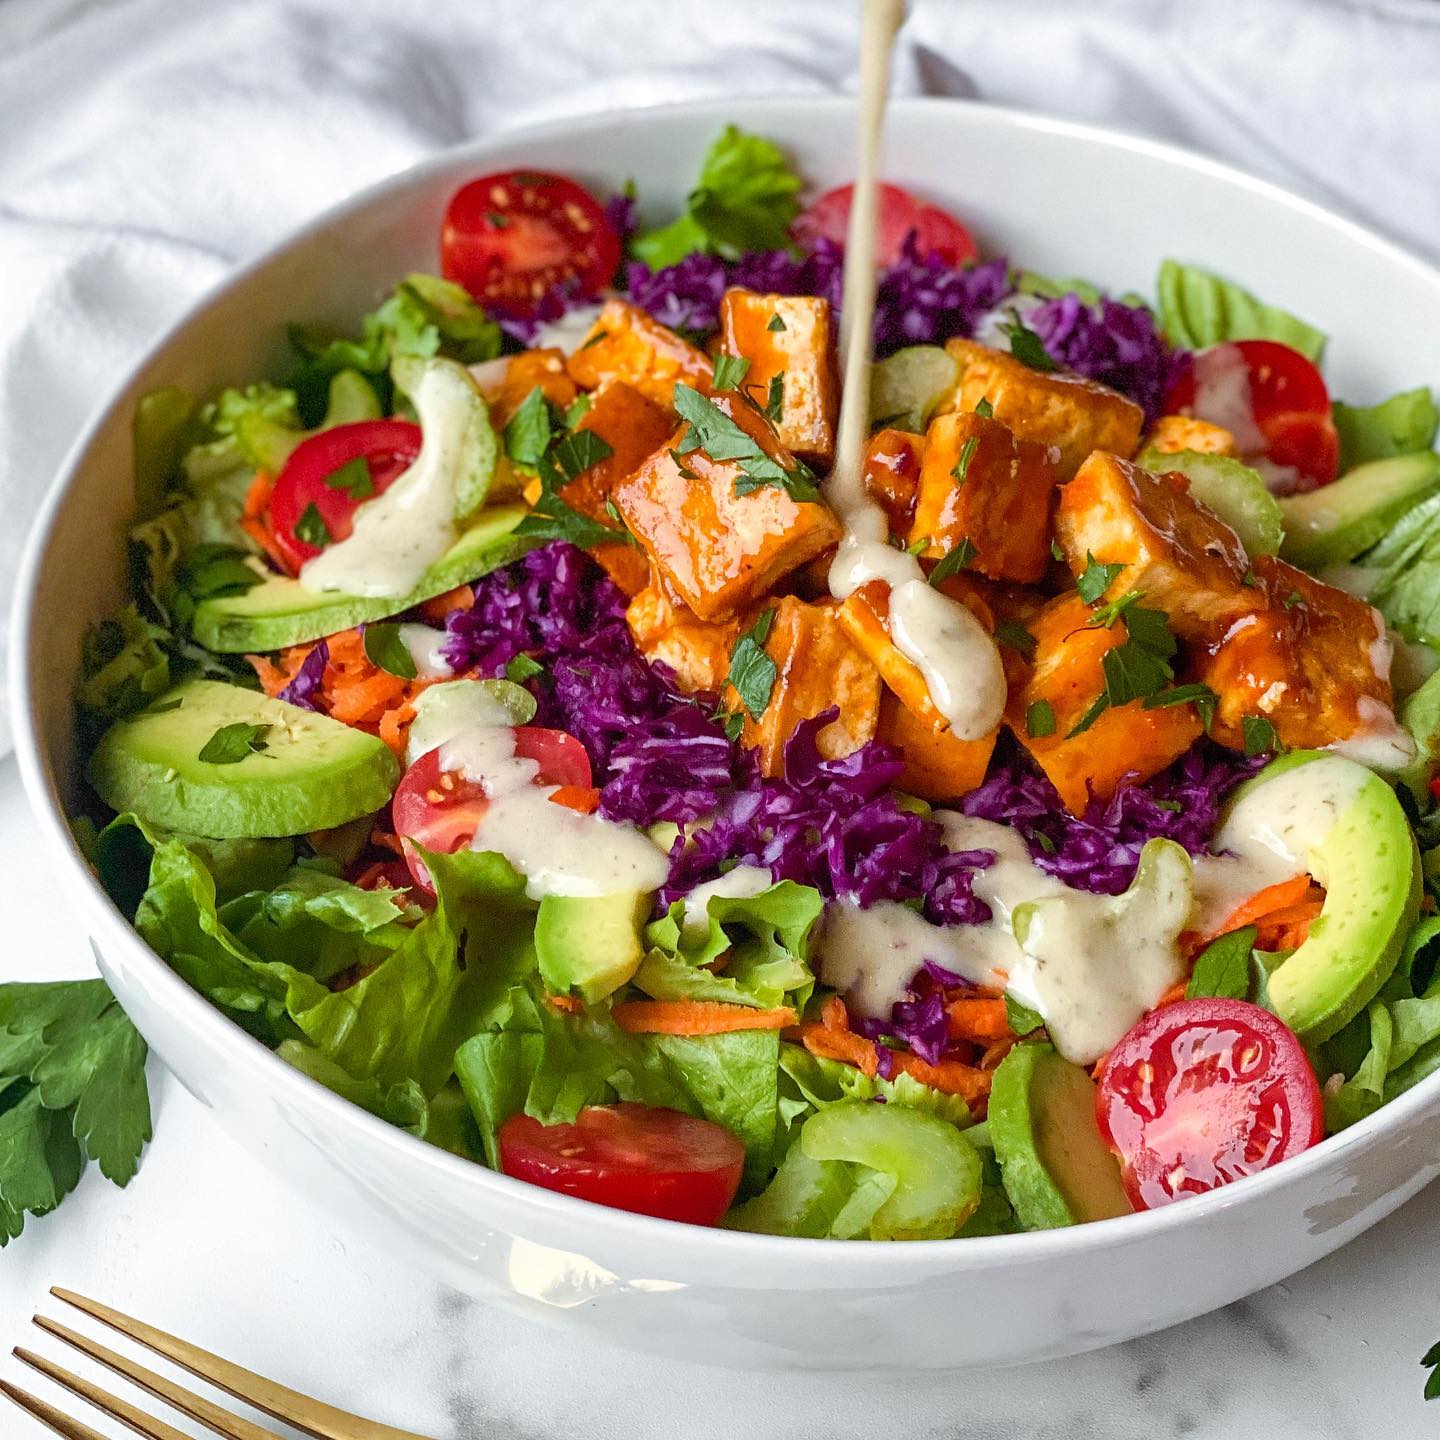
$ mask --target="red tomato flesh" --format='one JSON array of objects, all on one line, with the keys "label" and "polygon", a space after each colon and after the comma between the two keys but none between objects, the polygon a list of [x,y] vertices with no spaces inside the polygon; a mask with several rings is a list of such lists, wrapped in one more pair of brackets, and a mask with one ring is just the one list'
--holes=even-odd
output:
[{"label": "red tomato flesh", "polygon": [[1163,1006],[1143,1018],[1109,1053],[1096,1097],[1098,1126],[1121,1159],[1124,1185],[1133,1205],[1152,1209],[1191,1194],[1200,1194],[1266,1168],[1314,1145],[1322,1136],[1322,1103],[1319,1085],[1298,1039],[1275,1015],[1243,1000],[1197,998]]},{"label": "red tomato flesh", "polygon": [[[877,264],[888,267],[901,257],[906,237],[914,231],[917,251],[921,259],[933,255],[949,266],[958,266],[977,257],[979,248],[967,228],[955,217],[940,207],[923,202],[898,186],[882,183],[879,187],[879,226],[877,238]],[[808,249],[821,239],[844,245],[845,241],[854,185],[842,185],[823,194],[795,218],[791,229],[797,241]]]},{"label": "red tomato flesh", "polygon": [[717,1124],[668,1109],[625,1102],[583,1109],[573,1124],[543,1125],[525,1114],[514,1115],[501,1126],[498,1138],[503,1173],[538,1186],[627,1211],[699,1225],[715,1225],[726,1212],[737,1193],[746,1156],[737,1137]]},{"label": "red tomato flesh", "polygon": [[[469,844],[490,801],[482,785],[458,772],[441,770],[440,749],[429,751],[407,770],[392,798],[392,821],[396,834],[401,837],[412,878],[428,894],[434,894],[428,871],[414,850],[414,842],[435,853],[450,854]],[[589,757],[580,741],[566,732],[540,727],[515,727],[515,757],[534,761],[538,767],[534,780],[537,785],[559,787],[551,799],[583,813],[595,810],[599,793],[593,788]]]},{"label": "red tomato flesh", "polygon": [[486,176],[468,183],[451,198],[444,217],[441,239],[442,274],[467,289],[482,305],[519,317],[531,315],[550,291],[558,287],[577,297],[590,297],[611,282],[621,258],[621,241],[598,202],[577,183],[557,174],[513,170]]},{"label": "red tomato flesh", "polygon": [[[1278,341],[1245,340],[1218,346],[1208,353],[1232,352],[1246,369],[1251,427],[1237,426],[1229,407],[1235,402],[1227,387],[1224,408],[1216,409],[1216,399],[1201,392],[1193,366],[1172,386],[1164,401],[1167,413],[1187,413],[1234,430],[1244,459],[1262,457],[1272,464],[1297,470],[1300,481],[1289,489],[1311,489],[1334,480],[1339,470],[1339,447],[1327,387],[1318,369],[1303,355]],[[1260,443],[1240,432],[1248,427],[1258,433]]]},{"label": "red tomato flesh", "polygon": [[[421,427],[405,420],[377,420],[335,426],[303,441],[291,454],[276,479],[268,504],[276,545],[292,574],[298,574],[304,563],[321,553],[321,548],[301,539],[295,532],[312,503],[322,519],[333,543],[352,534],[355,512],[364,501],[379,495],[413,463],[421,448]],[[356,459],[365,462],[370,483],[360,476],[340,476],[343,468]]]}]

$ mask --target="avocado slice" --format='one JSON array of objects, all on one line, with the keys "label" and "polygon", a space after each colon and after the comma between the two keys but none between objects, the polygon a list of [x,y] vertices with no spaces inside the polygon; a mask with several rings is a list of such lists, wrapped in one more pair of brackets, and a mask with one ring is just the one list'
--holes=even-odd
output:
[{"label": "avocado slice", "polygon": [[1418,913],[1421,894],[1420,859],[1415,838],[1394,790],[1380,777],[1352,760],[1324,751],[1295,751],[1274,761],[1237,791],[1210,847],[1242,856],[1257,843],[1264,847],[1278,835],[1293,848],[1299,862],[1327,891],[1321,915],[1312,923],[1306,942],[1279,963],[1268,978],[1268,1006],[1309,1046],[1328,1039],[1365,1008],[1391,974]]},{"label": "avocado slice", "polygon": [[1123,1188],[1119,1163],[1102,1138],[1096,1119],[1096,1086],[1085,1069],[1064,1059],[1048,1044],[1023,1043],[1014,1047],[995,1070],[987,1120],[1004,1188],[1018,1219],[1028,1229],[1049,1229],[1129,1214],[1133,1210]]},{"label": "avocado slice", "polygon": [[546,895],[541,899],[536,919],[535,944],[540,973],[548,989],[555,994],[574,995],[591,1004],[607,997],[634,976],[643,958],[642,927],[650,911],[650,894],[621,892],[602,896]]},{"label": "avocado slice", "polygon": [[[88,780],[105,802],[118,812],[132,812],[156,827],[213,838],[280,837],[333,828],[380,809],[389,801],[401,768],[383,741],[324,716],[232,684],[194,679],[168,691],[146,710],[115,724],[104,734],[88,766]],[[264,746],[228,763],[213,763],[198,757],[220,730],[232,726],[268,726],[255,740]]]},{"label": "avocado slice", "polygon": [[1231,457],[1190,450],[1166,453],[1150,447],[1137,459],[1140,466],[1156,474],[1179,473],[1189,479],[1191,495],[1207,507],[1235,531],[1249,556],[1273,555],[1280,549],[1283,537],[1281,508],[1257,471]]},{"label": "avocado slice", "polygon": [[199,602],[191,624],[195,639],[206,648],[221,653],[269,652],[343,631],[353,626],[399,614],[435,596],[476,579],[520,557],[532,544],[512,534],[527,512],[522,504],[486,508],[443,557],[428,569],[415,589],[403,597],[363,597],[311,590],[290,577],[274,576],[241,594],[222,595]]},{"label": "avocado slice", "polygon": [[1280,550],[1282,558],[1307,570],[1352,560],[1378,542],[1401,514],[1440,488],[1440,455],[1427,451],[1373,461],[1353,469],[1337,481],[1307,493],[1278,499],[1286,534]]}]

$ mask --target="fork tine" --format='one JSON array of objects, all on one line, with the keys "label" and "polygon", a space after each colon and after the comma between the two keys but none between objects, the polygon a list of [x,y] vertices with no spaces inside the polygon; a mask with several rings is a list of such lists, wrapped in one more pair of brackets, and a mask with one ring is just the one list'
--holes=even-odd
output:
[{"label": "fork tine", "polygon": [[[424,1436],[372,1421],[326,1404],[270,1380],[112,1308],[59,1287],[53,1287],[50,1294],[243,1401],[319,1440],[430,1440]],[[101,1348],[82,1337],[78,1337],[87,1354]],[[55,1322],[48,1322],[46,1328],[55,1327]]]},{"label": "fork tine", "polygon": [[[275,1434],[184,1388],[89,1338],[44,1316],[36,1315],[33,1322],[41,1329],[127,1379],[189,1417],[198,1421],[228,1440],[280,1440]],[[103,1391],[76,1377],[70,1376],[49,1362],[17,1348],[15,1356],[98,1406],[115,1414],[115,1401]],[[190,1440],[179,1431],[166,1426],[164,1433],[157,1434],[157,1440]]]},{"label": "fork tine", "polygon": [[0,1379],[0,1391],[17,1406],[67,1440],[106,1440],[100,1434],[89,1427],[68,1417],[48,1403]]},{"label": "fork tine", "polygon": [[[147,1440],[189,1440],[182,1433],[171,1426],[146,1414],[127,1402],[110,1395],[92,1383],[25,1349],[18,1347],[13,1352],[16,1358],[62,1387],[72,1392],[112,1418],[119,1420]],[[78,1433],[95,1433],[85,1431],[85,1427],[78,1427]],[[79,1423],[71,1421],[73,1427]]]}]

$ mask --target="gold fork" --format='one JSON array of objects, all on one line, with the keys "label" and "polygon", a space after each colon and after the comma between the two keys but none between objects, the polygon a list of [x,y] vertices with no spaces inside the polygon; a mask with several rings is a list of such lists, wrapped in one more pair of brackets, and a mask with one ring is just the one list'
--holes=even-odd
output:
[{"label": "gold fork", "polygon": [[[350,1414],[276,1383],[111,1308],[63,1289],[53,1287],[50,1294],[255,1408],[317,1440],[429,1440],[425,1437]],[[237,1415],[54,1320],[36,1314],[33,1322],[42,1330],[127,1379],[226,1440],[282,1440],[275,1433]],[[15,1347],[14,1357],[149,1440],[191,1440],[187,1435],[24,1347]],[[106,1440],[101,1434],[27,1392],[0,1379],[0,1393],[67,1440]]]}]

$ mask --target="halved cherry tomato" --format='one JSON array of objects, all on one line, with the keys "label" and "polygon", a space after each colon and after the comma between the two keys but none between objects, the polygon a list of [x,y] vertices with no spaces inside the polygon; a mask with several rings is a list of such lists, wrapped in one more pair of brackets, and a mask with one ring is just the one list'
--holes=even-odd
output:
[{"label": "halved cherry tomato", "polygon": [[578,184],[560,175],[529,171],[510,171],[486,176],[468,183],[453,196],[445,213],[441,239],[442,274],[466,288],[482,305],[519,317],[531,314],[549,292],[557,286],[578,297],[592,296],[612,281],[621,256],[621,241],[598,202]]},{"label": "halved cherry tomato", "polygon": [[700,1225],[715,1225],[725,1213],[737,1192],[745,1160],[744,1148],[732,1133],[717,1124],[668,1109],[623,1102],[583,1109],[573,1124],[543,1125],[523,1113],[511,1117],[500,1128],[498,1139],[502,1171],[514,1178],[614,1208]]},{"label": "halved cherry tomato", "polygon": [[1323,1109],[1319,1085],[1298,1039],[1274,1014],[1241,1000],[1199,998],[1162,1006],[1143,1018],[1109,1053],[1097,1092],[1098,1126],[1120,1158],[1126,1192],[1138,1208],[1155,1208],[1190,1194],[1199,1194],[1256,1172],[1307,1149],[1321,1138]]},{"label": "halved cherry tomato", "polygon": [[[886,267],[900,258],[908,234],[915,232],[917,250],[922,259],[935,254],[947,265],[958,266],[978,256],[978,246],[965,225],[940,207],[923,202],[898,186],[883,183],[878,187],[879,225],[877,240],[877,263]],[[798,215],[791,228],[798,243],[811,249],[821,239],[844,245],[854,185],[843,185],[826,192]]]},{"label": "halved cherry tomato", "polygon": [[[343,540],[352,533],[355,512],[364,501],[382,493],[418,456],[421,445],[421,427],[406,420],[375,420],[339,425],[308,438],[295,448],[278,475],[267,506],[277,548],[294,575],[323,549],[301,538],[295,531],[313,504],[332,542]],[[366,466],[368,477],[341,473],[349,463],[360,459]]]},{"label": "halved cherry tomato", "polygon": [[[1295,470],[1301,480],[1287,489],[1314,488],[1337,477],[1340,449],[1327,388],[1319,370],[1301,353],[1277,341],[1244,339],[1203,351],[1204,365],[1190,367],[1171,388],[1165,401],[1166,412],[1191,414],[1233,430],[1244,459],[1264,458],[1273,465]],[[1236,386],[1227,372],[1226,359],[1233,357],[1234,368],[1244,368],[1248,382],[1248,409],[1253,425],[1236,424],[1235,406],[1244,403],[1243,386]],[[1214,379],[1206,384],[1204,376],[1208,369]]]},{"label": "halved cherry tomato", "polygon": [[[392,823],[402,841],[412,877],[427,894],[434,893],[430,878],[411,841],[435,853],[452,854],[471,841],[489,801],[482,785],[458,772],[442,770],[439,749],[427,752],[408,769],[392,797]],[[590,761],[582,743],[564,731],[525,725],[514,730],[516,757],[534,761],[538,767],[533,783],[558,787],[551,800],[588,814],[598,803],[598,792],[593,788]]]}]

